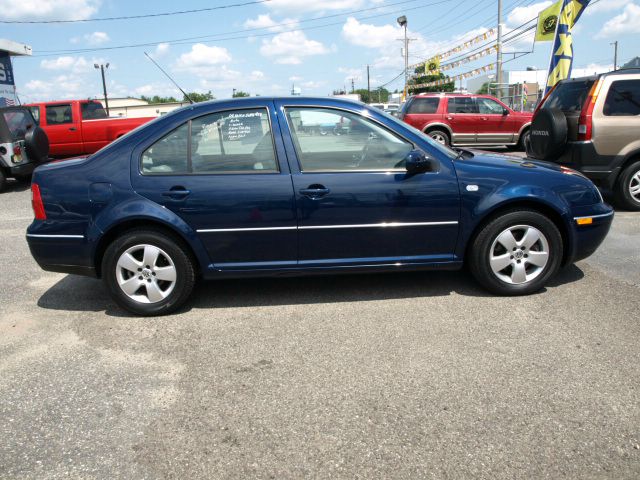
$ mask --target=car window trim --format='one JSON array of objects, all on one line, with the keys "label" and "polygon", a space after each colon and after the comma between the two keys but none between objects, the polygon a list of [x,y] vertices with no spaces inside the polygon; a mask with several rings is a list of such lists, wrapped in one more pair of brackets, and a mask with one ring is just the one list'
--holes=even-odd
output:
[{"label": "car window trim", "polygon": [[[271,113],[268,106],[236,108],[227,108],[202,114],[189,119],[159,137],[154,137],[153,141],[146,145],[139,154],[138,167],[138,174],[145,176],[206,176],[229,175],[280,175],[282,172],[276,147],[272,122]],[[275,170],[250,171],[242,170],[236,170],[221,172],[216,172],[194,173],[192,169],[191,135],[192,121],[211,115],[229,112],[243,111],[241,110],[264,110],[267,114],[272,147],[276,166]],[[143,154],[153,145],[170,133],[186,124],[184,123],[188,123],[187,167],[189,171],[185,173],[164,172],[152,173],[143,171]]]},{"label": "car window trim", "polygon": [[293,139],[294,134],[290,124],[287,112],[287,108],[318,108],[342,111],[356,115],[360,115],[372,121],[385,130],[412,146],[412,150],[417,148],[415,143],[404,136],[390,129],[380,121],[370,116],[365,116],[351,110],[344,108],[331,106],[310,104],[306,105],[294,104],[283,104],[282,106],[286,123],[292,142],[299,170],[301,174],[332,173],[371,173],[394,172],[406,172],[406,168],[380,169],[346,170],[336,170],[332,169],[322,170],[304,171],[300,161],[300,154]]}]

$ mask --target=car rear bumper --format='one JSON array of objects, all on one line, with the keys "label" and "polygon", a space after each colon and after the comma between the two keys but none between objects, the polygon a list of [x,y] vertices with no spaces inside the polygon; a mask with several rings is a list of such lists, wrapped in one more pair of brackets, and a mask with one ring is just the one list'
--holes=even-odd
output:
[{"label": "car rear bumper", "polygon": [[74,236],[68,235],[64,236],[32,234],[27,233],[27,241],[31,254],[38,264],[43,270],[52,272],[74,274],[93,277],[97,277],[97,273],[95,267],[92,262],[89,247],[86,243],[83,236]]},{"label": "car rear bumper", "polygon": [[597,152],[594,145],[591,141],[579,141],[577,142],[568,142],[565,151],[556,162],[579,171],[600,186],[610,189],[612,189],[621,168],[617,164],[617,156],[612,156],[602,155]]}]

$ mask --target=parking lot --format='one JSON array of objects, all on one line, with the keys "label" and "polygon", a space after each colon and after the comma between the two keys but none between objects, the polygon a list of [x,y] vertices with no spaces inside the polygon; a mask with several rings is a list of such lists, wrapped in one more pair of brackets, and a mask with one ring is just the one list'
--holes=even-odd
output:
[{"label": "parking lot", "polygon": [[1,197],[0,234],[0,478],[450,478],[638,478],[640,474],[640,348],[640,213],[618,212],[610,235],[595,256],[566,269],[545,291],[528,297],[500,298],[487,295],[465,271],[216,282],[201,285],[192,303],[182,313],[162,318],[135,318],[114,306],[99,280],[42,272],[31,258],[23,234],[32,217],[28,187],[14,183]]}]

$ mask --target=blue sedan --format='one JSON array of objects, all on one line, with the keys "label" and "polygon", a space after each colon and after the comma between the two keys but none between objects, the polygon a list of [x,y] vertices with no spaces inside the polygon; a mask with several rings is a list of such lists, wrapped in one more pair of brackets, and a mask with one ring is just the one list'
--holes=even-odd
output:
[{"label": "blue sedan", "polygon": [[90,157],[47,164],[35,170],[32,187],[35,219],[26,232],[31,253],[44,270],[101,277],[118,305],[136,314],[155,315],[173,312],[188,299],[198,279],[459,268],[466,262],[483,288],[500,295],[522,295],[540,290],[561,267],[591,255],[605,238],[614,214],[591,181],[572,170],[549,163],[447,148],[391,116],[360,103],[328,98],[256,98],[200,103],[170,113],[136,129]]}]

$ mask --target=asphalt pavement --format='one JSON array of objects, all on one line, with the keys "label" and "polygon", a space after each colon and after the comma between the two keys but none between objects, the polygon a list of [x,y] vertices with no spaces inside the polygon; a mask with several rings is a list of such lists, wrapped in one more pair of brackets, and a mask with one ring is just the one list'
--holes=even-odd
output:
[{"label": "asphalt pavement", "polygon": [[487,295],[465,271],[229,281],[202,283],[189,307],[179,314],[158,318],[135,318],[116,307],[98,280],[41,271],[30,256],[23,234],[31,219],[28,188],[14,183],[0,198],[0,479],[160,479],[287,478],[404,479],[432,478],[515,479],[636,479],[640,477],[640,213],[618,212],[610,235],[596,255],[564,270],[542,293],[526,297],[504,298]]}]

